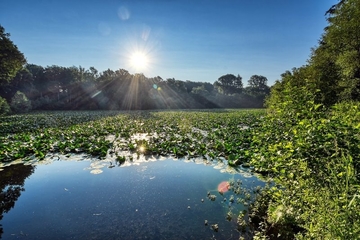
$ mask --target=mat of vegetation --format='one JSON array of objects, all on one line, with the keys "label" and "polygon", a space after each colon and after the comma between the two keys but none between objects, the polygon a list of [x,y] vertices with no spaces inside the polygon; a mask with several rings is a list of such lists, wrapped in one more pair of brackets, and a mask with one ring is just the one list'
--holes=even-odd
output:
[{"label": "mat of vegetation", "polygon": [[250,158],[249,148],[251,143],[252,133],[260,121],[260,116],[264,115],[264,110],[218,110],[216,111],[147,111],[113,112],[98,111],[90,112],[53,112],[16,115],[1,118],[0,131],[0,161],[11,161],[17,159],[29,159],[33,157],[42,159],[49,153],[78,153],[83,152],[95,156],[104,157],[108,154],[115,154],[120,162],[132,157],[131,153],[147,155],[170,155],[178,157],[193,157],[202,156],[211,159],[222,157],[227,159],[229,164],[233,165],[248,162]]}]

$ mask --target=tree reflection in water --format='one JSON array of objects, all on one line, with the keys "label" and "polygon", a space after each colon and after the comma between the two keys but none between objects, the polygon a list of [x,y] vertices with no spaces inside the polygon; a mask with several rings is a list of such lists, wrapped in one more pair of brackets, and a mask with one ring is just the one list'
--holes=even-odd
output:
[{"label": "tree reflection in water", "polygon": [[[26,177],[27,179],[34,171],[34,166],[21,164],[17,164],[4,168],[0,173],[0,221],[2,220],[3,214],[9,212],[15,205],[15,203],[20,196],[21,192],[25,190],[24,185]],[[3,230],[2,225],[0,223],[0,239],[4,231]]]}]

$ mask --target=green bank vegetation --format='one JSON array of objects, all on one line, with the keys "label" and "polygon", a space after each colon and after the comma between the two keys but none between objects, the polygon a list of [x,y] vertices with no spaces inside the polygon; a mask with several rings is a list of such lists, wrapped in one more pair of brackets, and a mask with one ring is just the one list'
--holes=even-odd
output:
[{"label": "green bank vegetation", "polygon": [[360,239],[360,174],[360,93],[360,0],[342,0],[327,11],[328,24],[319,42],[319,46],[313,50],[307,65],[288,71],[282,75],[282,79],[272,87],[270,96],[267,100],[267,115],[253,138],[253,153],[251,163],[257,171],[262,172],[273,178],[281,187],[268,189],[261,193],[250,214],[253,218],[254,234],[257,239]]}]

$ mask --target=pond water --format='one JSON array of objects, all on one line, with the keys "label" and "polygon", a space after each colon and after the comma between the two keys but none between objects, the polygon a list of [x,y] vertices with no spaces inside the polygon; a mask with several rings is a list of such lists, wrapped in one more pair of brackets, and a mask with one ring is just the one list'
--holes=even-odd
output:
[{"label": "pond water", "polygon": [[[265,186],[263,182],[248,173],[236,173],[232,174],[221,171],[212,165],[197,164],[180,160],[176,161],[168,159],[161,161],[149,161],[122,167],[101,164],[87,160],[81,161],[55,161],[49,164],[26,165],[20,164],[4,167],[0,174],[1,203],[0,208],[0,238],[7,239],[16,239],[20,238],[33,239],[238,239],[240,234],[236,229],[236,221],[238,212],[246,208],[240,203],[228,201],[234,192],[230,191],[220,194],[217,189],[220,182],[232,180],[242,182],[242,187],[249,189],[256,186]],[[217,198],[212,202],[208,197],[208,191]],[[230,221],[225,218],[230,210],[233,217]],[[217,232],[212,229],[212,224],[218,224],[219,228]]]}]

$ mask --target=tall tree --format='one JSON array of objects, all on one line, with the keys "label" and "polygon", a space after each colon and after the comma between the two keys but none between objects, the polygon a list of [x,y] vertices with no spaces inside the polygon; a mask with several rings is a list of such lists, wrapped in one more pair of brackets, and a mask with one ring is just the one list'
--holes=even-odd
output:
[{"label": "tall tree", "polygon": [[360,100],[360,0],[342,0],[330,8],[326,13],[328,24],[320,38],[318,47],[313,49],[307,65],[300,68],[293,69],[291,73],[283,74],[281,80],[272,88],[271,95],[267,103],[270,108],[290,108],[284,102],[292,103],[293,106],[304,106],[304,102],[313,102],[327,106],[331,106],[344,100]]},{"label": "tall tree", "polygon": [[93,81],[91,82],[97,81],[95,80],[99,77],[99,73],[98,71],[95,67],[91,67],[90,66],[89,71],[87,74],[87,81]]},{"label": "tall tree", "polygon": [[248,81],[248,90],[251,95],[265,95],[269,93],[270,89],[267,85],[267,81],[268,81],[266,77],[259,75],[252,75]]},{"label": "tall tree", "polygon": [[24,68],[19,71],[18,72],[11,82],[11,85],[14,90],[14,94],[16,91],[20,91],[26,94],[27,95],[34,90],[33,83],[33,76],[31,72],[26,68]]},{"label": "tall tree", "polygon": [[45,70],[42,66],[33,64],[27,64],[26,67],[32,75],[33,79],[33,84],[36,89],[41,97],[42,97],[43,92],[47,91],[46,90],[46,79],[44,74]]},{"label": "tall tree", "polygon": [[115,72],[113,70],[109,69],[108,69],[104,71],[103,71],[97,79],[98,82],[109,82],[113,80],[116,76]]},{"label": "tall tree", "polygon": [[241,92],[243,89],[242,78],[239,74],[236,76],[232,74],[227,74],[218,78],[218,79],[214,84],[214,86],[221,90],[225,95],[230,94],[237,93],[241,93]]},{"label": "tall tree", "polygon": [[327,106],[330,106],[342,100],[360,100],[360,10],[360,0],[343,0],[334,5],[326,12],[328,24],[319,42],[319,46],[312,50],[311,56],[308,62],[309,74],[303,78],[308,80],[307,91],[313,92],[317,91],[315,101],[321,103]]},{"label": "tall tree", "polygon": [[253,88],[258,88],[262,89],[266,87],[264,86],[267,86],[267,81],[268,81],[266,77],[259,75],[252,75],[248,81],[248,85]]},{"label": "tall tree", "polygon": [[9,33],[5,33],[5,29],[0,25],[0,85],[10,82],[12,79],[16,74],[23,66],[26,62],[26,60],[23,54],[19,51],[17,47],[10,39],[10,35]]}]

